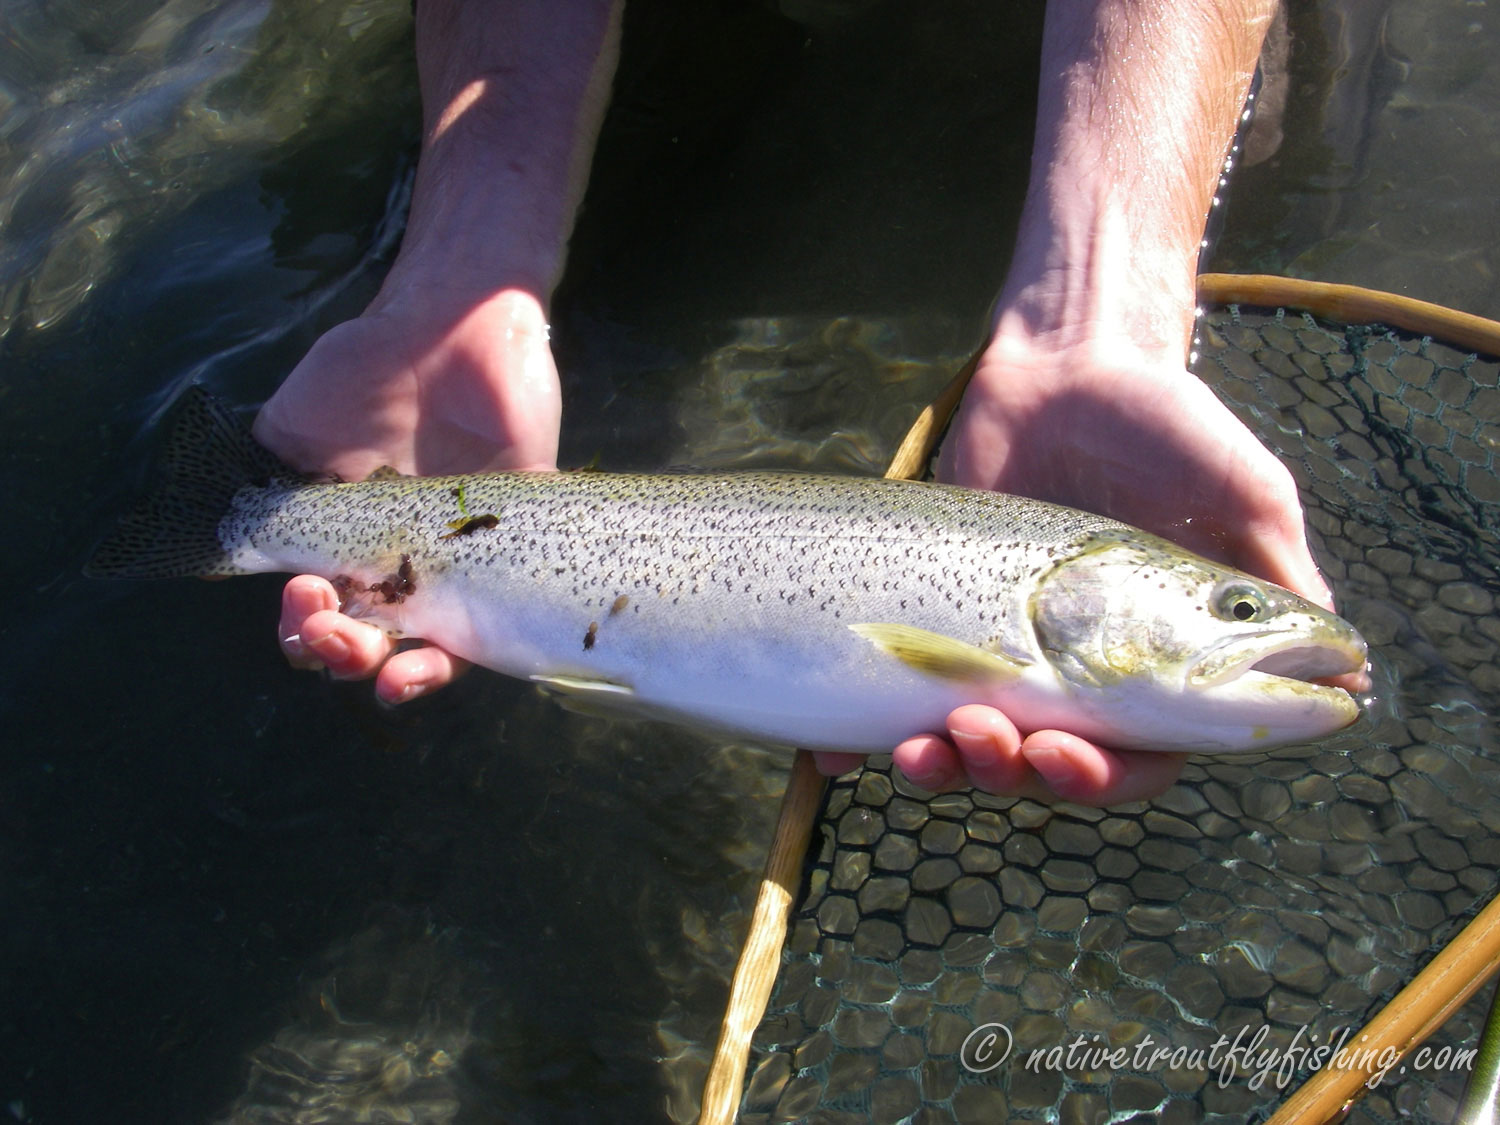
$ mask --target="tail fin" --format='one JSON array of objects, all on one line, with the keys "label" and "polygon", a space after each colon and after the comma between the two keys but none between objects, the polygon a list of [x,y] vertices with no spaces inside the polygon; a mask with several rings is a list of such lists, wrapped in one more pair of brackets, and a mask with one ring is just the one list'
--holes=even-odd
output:
[{"label": "tail fin", "polygon": [[252,439],[248,430],[224,404],[197,385],[186,391],[173,424],[163,463],[165,481],[122,521],[112,535],[99,546],[84,573],[101,578],[158,578],[249,573],[232,563],[218,536],[218,526],[241,488],[277,479],[294,480],[300,477]]}]

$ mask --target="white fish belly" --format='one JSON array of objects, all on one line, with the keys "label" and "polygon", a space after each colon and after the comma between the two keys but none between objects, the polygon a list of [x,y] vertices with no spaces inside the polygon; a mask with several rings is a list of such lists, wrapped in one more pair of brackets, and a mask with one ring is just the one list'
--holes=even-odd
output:
[{"label": "white fish belly", "polygon": [[[444,624],[409,622],[410,627],[478,663],[523,679],[562,680],[575,689],[578,702],[624,713],[675,721],[720,733],[805,748],[884,753],[912,734],[943,730],[947,713],[966,702],[1001,702],[1016,686],[955,683],[914,671],[849,629],[843,618],[777,612],[755,623],[740,606],[717,599],[690,606],[664,604],[649,597],[636,613],[630,601],[617,612],[579,612],[540,600],[489,604],[459,628],[454,620],[472,600],[452,597]],[[592,697],[582,684],[601,685]]]}]

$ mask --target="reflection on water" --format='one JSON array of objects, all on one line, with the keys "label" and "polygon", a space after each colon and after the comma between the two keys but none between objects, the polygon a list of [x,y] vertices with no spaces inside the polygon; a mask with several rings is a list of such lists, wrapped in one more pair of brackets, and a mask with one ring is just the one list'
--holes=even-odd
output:
[{"label": "reflection on water", "polygon": [[[559,714],[520,689],[480,676],[407,710],[378,708],[363,685],[333,685],[285,669],[270,638],[277,584],[84,584],[77,571],[97,530],[124,501],[152,440],[136,436],[170,388],[193,376],[247,404],[264,397],[315,336],[372,293],[416,130],[407,0],[11,4],[0,52],[0,405],[7,423],[0,475],[14,525],[0,722],[15,737],[0,787],[1,1100],[18,1120],[287,1121],[361,1112],[390,1119],[690,1120],[783,778],[783,757]],[[1025,174],[1026,94],[1035,5],[973,4],[939,15],[821,2],[785,6],[802,25],[758,7],[722,113],[650,96],[649,82],[612,119],[556,326],[569,390],[567,456],[576,464],[804,465],[877,473],[914,412],[978,340]],[[1356,619],[1381,649],[1390,708],[1365,756],[1286,761],[1193,774],[1210,807],[1166,810],[1234,853],[1228,865],[1341,888],[1416,850],[1435,857],[1421,887],[1393,888],[1382,924],[1393,958],[1377,962],[1357,925],[1330,938],[1330,972],[1296,959],[1320,931],[1301,898],[1265,900],[1281,938],[1244,917],[1224,931],[1235,987],[1263,984],[1290,1011],[1353,1013],[1408,971],[1429,940],[1493,884],[1495,826],[1484,799],[1494,697],[1491,524],[1469,501],[1492,504],[1494,408],[1408,369],[1413,353],[1331,403],[1309,388],[1262,419],[1289,453],[1336,421],[1336,474],[1305,465],[1302,482],[1329,517],[1316,526]],[[1232,204],[1218,264],[1328,270],[1330,280],[1409,282],[1421,295],[1487,311],[1494,205],[1478,172],[1493,86],[1488,10],[1421,3],[1370,32],[1366,7],[1293,6],[1292,104],[1283,144]],[[994,842],[1019,888],[1087,866],[1049,853],[1083,837],[1074,817],[1010,809],[1014,844]],[[1118,963],[1146,990],[1159,964],[1211,998],[1194,952],[1153,936]],[[1228,352],[1295,382],[1309,344],[1293,333]],[[892,790],[882,808],[956,825],[958,803],[923,805]],[[1373,825],[1385,850],[1364,870],[1346,837]],[[1174,850],[1147,850],[1147,884],[1170,890]],[[1443,834],[1464,825],[1486,834],[1457,867]],[[1106,866],[1131,862],[1132,831],[1110,823]],[[1398,513],[1375,534],[1351,515],[1356,501]],[[1081,963],[1103,994],[1115,986],[1107,957]],[[1410,1080],[1392,1105],[1418,1104],[1435,1088]],[[1427,20],[1460,47],[1449,69]],[[1371,887],[1354,886],[1349,914],[1371,911]],[[964,919],[987,909],[977,891],[958,900]],[[1260,825],[1295,825],[1295,840],[1274,842]],[[1089,940],[1111,940],[1107,900]],[[1015,930],[1011,947],[1058,954]],[[1362,59],[1337,78],[1331,59]]]},{"label": "reflection on water", "polygon": [[[310,5],[299,11],[264,0],[196,2],[20,6],[11,32],[19,49],[6,55],[0,85],[8,93],[0,177],[0,221],[11,251],[0,266],[0,338],[19,322],[41,329],[56,323],[127,262],[132,249],[203,195],[253,175],[298,148],[368,115],[373,93],[393,82],[409,89],[408,20],[399,5],[373,3]],[[349,98],[346,89],[366,89],[364,98]]]},{"label": "reflection on water", "polygon": [[921,320],[781,317],[735,323],[731,340],[705,356],[681,390],[676,411],[683,436],[680,463],[707,468],[742,469],[796,466],[827,472],[879,475],[916,416],[967,359],[968,352],[943,354],[961,328],[933,317]]}]

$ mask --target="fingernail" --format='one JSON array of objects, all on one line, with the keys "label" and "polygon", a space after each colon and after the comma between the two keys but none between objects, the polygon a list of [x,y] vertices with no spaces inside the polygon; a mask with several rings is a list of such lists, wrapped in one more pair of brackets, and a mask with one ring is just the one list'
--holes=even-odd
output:
[{"label": "fingernail", "polygon": [[988,736],[965,731],[949,731],[953,741],[966,761],[972,764],[986,764],[998,760],[999,755],[995,740]]},{"label": "fingernail", "polygon": [[299,634],[292,634],[281,638],[279,642],[285,657],[292,667],[299,670],[317,671],[324,667],[323,661],[309,651]]},{"label": "fingernail", "polygon": [[424,682],[413,682],[405,685],[396,697],[386,701],[395,704],[402,704],[420,697],[428,692],[430,685]]},{"label": "fingernail", "polygon": [[1026,760],[1037,772],[1047,784],[1061,795],[1063,789],[1069,789],[1078,783],[1082,776],[1068,756],[1058,747],[1043,745],[1034,747],[1028,747],[1023,750]]},{"label": "fingernail", "polygon": [[352,652],[346,640],[333,631],[315,639],[303,638],[303,645],[316,652],[323,661],[331,664],[347,660]]}]

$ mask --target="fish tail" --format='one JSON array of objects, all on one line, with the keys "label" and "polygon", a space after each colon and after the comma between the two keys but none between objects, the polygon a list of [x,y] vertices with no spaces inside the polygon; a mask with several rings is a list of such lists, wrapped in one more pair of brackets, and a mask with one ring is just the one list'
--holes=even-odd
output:
[{"label": "fish tail", "polygon": [[111,536],[98,546],[84,573],[102,578],[157,578],[243,574],[250,572],[236,564],[220,540],[217,529],[240,489],[301,478],[255,441],[248,430],[224,403],[196,385],[184,393],[162,461],[163,483],[121,521]]}]

